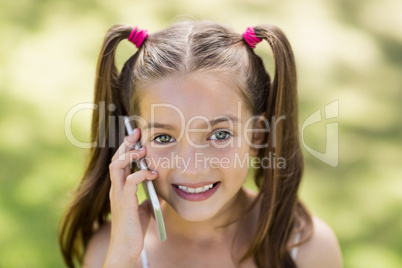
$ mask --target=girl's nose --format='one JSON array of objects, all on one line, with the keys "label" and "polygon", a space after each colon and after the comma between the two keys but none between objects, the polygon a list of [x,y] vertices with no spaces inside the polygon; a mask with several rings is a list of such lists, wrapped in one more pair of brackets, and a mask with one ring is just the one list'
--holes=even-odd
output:
[{"label": "girl's nose", "polygon": [[207,148],[195,148],[192,146],[186,146],[181,150],[180,159],[181,165],[177,166],[177,170],[184,176],[190,179],[195,178],[193,179],[199,178],[208,174],[208,173],[211,168],[208,161],[210,157],[207,156]]}]

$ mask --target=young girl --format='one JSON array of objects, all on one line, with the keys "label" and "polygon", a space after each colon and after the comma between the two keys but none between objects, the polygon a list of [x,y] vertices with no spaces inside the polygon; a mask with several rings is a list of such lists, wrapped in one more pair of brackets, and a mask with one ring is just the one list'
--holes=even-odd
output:
[{"label": "young girl", "polygon": [[[92,149],[89,163],[75,197],[62,222],[60,236],[60,245],[66,264],[71,268],[78,262],[85,267],[332,267],[341,267],[341,256],[337,240],[333,232],[323,221],[311,216],[297,195],[303,169],[303,162],[298,133],[297,114],[296,72],[293,54],[287,39],[279,29],[270,25],[251,26],[242,34],[215,23],[202,21],[198,22],[180,22],[164,30],[148,35],[146,31],[126,25],[115,25],[107,33],[98,62],[95,91],[95,104],[106,107],[103,112],[94,111],[92,125],[92,140],[98,145]],[[143,180],[152,180],[160,201],[168,239],[163,242],[159,239],[149,200],[138,204],[137,187]],[[116,48],[121,41],[127,39],[134,43],[139,50],[127,60],[119,74],[114,62]],[[275,62],[275,72],[272,80],[264,67],[262,59],[252,49],[263,39],[271,46]],[[122,119],[130,115],[131,123],[137,127],[132,134],[122,139]],[[131,162],[143,158],[147,160],[149,170],[130,171]],[[253,177],[258,190],[254,192],[243,186],[248,174]],[[143,149],[134,150],[134,144],[141,141]]]}]

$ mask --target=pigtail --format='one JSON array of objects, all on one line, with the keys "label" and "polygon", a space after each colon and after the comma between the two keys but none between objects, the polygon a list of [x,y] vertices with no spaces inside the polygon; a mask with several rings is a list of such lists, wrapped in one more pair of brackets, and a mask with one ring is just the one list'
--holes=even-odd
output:
[{"label": "pigtail", "polygon": [[90,155],[90,159],[81,182],[75,194],[75,197],[60,224],[59,241],[64,260],[68,267],[74,267],[76,261],[82,263],[84,250],[90,238],[96,229],[105,222],[110,211],[109,193],[110,185],[109,165],[112,157],[120,143],[124,137],[125,131],[117,129],[121,124],[116,124],[115,119],[128,114],[128,94],[121,89],[121,84],[118,71],[115,65],[115,54],[116,48],[120,41],[129,37],[132,27],[127,25],[115,25],[108,32],[104,40],[100,55],[99,56],[96,74],[94,103],[97,108],[93,113],[91,131],[91,141],[96,142],[96,146],[91,149]]},{"label": "pigtail", "polygon": [[264,105],[265,109],[257,112],[263,113],[267,119],[271,120],[271,128],[264,143],[269,147],[259,150],[259,158],[270,157],[274,163],[280,162],[280,158],[285,159],[284,166],[272,166],[272,168],[261,168],[256,171],[255,181],[260,191],[259,197],[261,202],[260,217],[252,246],[245,257],[253,255],[258,267],[296,267],[289,253],[288,243],[294,234],[294,230],[303,226],[311,226],[311,217],[303,205],[298,199],[297,194],[303,171],[303,161],[298,132],[296,73],[296,68],[293,54],[290,44],[281,30],[271,25],[260,25],[254,28],[255,34],[258,38],[267,41],[272,50],[275,62],[275,73],[272,84],[268,85],[268,96]]}]

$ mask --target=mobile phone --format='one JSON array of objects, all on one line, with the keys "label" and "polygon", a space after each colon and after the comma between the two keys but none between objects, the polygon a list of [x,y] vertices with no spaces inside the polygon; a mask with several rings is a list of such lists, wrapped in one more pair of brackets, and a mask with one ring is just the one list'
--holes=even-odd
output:
[{"label": "mobile phone", "polygon": [[[159,201],[152,181],[145,180],[143,183],[145,191],[147,198],[151,200],[152,205],[154,214],[156,220],[159,236],[161,241],[165,241],[167,238],[166,231],[162,214],[160,202]],[[137,167],[140,170],[149,170],[147,166],[146,162],[144,158],[136,161]],[[130,135],[132,134],[133,130],[128,117],[127,116],[123,119],[128,133]],[[138,150],[142,146],[139,140],[135,145],[134,149]]]}]

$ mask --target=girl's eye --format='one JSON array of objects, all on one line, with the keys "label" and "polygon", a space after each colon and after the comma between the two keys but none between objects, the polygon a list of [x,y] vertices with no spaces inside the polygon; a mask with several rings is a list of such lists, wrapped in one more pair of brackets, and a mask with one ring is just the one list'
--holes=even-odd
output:
[{"label": "girl's eye", "polygon": [[154,142],[155,141],[162,144],[167,143],[174,142],[175,140],[174,138],[169,135],[163,134],[164,135],[160,135],[154,138]]},{"label": "girl's eye", "polygon": [[214,133],[210,136],[210,140],[214,140],[221,141],[228,139],[231,135],[229,132],[225,131],[218,131]]}]

